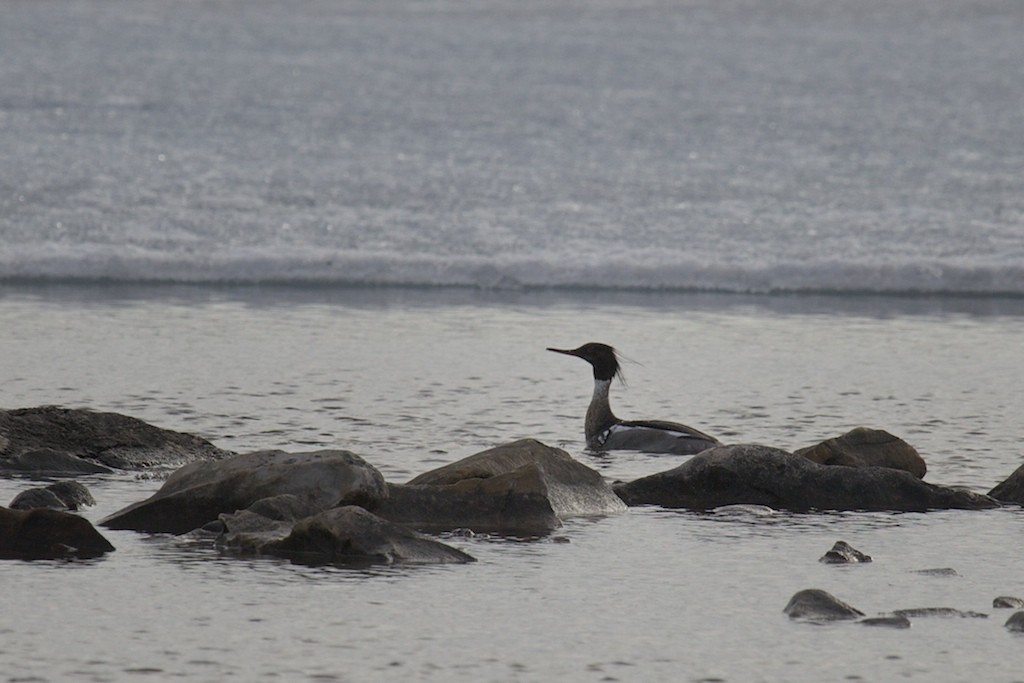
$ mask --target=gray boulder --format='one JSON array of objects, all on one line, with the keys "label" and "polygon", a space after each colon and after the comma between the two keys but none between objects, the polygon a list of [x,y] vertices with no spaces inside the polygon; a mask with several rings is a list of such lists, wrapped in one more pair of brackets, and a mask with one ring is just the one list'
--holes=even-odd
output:
[{"label": "gray boulder", "polygon": [[1019,505],[1024,505],[1024,464],[1010,475],[1007,479],[1000,483],[991,490],[988,495],[997,500],[1007,503],[1013,503]]},{"label": "gray boulder", "polygon": [[281,451],[263,451],[235,456],[218,461],[194,462],[175,471],[154,495],[108,516],[99,523],[109,528],[181,534],[216,521],[221,514],[246,509],[258,501],[285,495],[293,496],[296,509],[307,515],[339,505],[356,504],[373,509],[388,494],[382,475],[360,457],[343,450],[322,450],[313,452],[288,453]]},{"label": "gray boulder", "polygon": [[28,489],[18,494],[10,504],[10,509],[24,509],[43,508],[76,511],[82,507],[95,505],[95,501],[87,488],[79,482],[73,481],[60,481],[47,486]]},{"label": "gray boulder", "polygon": [[172,467],[199,460],[222,458],[229,454],[201,438],[187,434],[161,429],[134,418],[114,413],[95,412],[89,410],[44,406],[12,410],[0,410],[0,472],[31,472],[36,474],[63,475],[110,472],[115,469],[136,470],[153,467]]},{"label": "gray boulder", "polygon": [[474,531],[523,536],[543,535],[561,526],[561,520],[578,516],[615,514],[624,511],[626,507],[599,473],[575,460],[564,451],[531,439],[525,439],[490,449],[418,476],[405,485],[389,485],[389,496],[375,512],[386,519],[422,530],[434,532],[463,528]]},{"label": "gray boulder", "polygon": [[14,510],[0,507],[0,559],[20,559],[24,560],[97,557],[114,550],[113,546],[98,532],[88,520],[73,514],[49,509]]},{"label": "gray boulder", "polygon": [[1005,628],[1015,633],[1024,633],[1024,611],[1018,611],[1012,615],[1004,624]]},{"label": "gray boulder", "polygon": [[865,616],[862,612],[840,600],[826,591],[818,589],[807,589],[796,592],[784,609],[784,613],[792,619],[821,623],[843,620],[852,620]]},{"label": "gray boulder", "polygon": [[[284,557],[303,564],[339,564],[344,565],[466,563],[475,561],[468,554],[417,533],[405,527],[389,522],[358,506],[344,506],[330,509],[298,521],[284,538],[256,544],[234,546],[244,551]],[[229,538],[227,545],[232,545]]]},{"label": "gray boulder", "polygon": [[858,427],[838,437],[829,439],[816,445],[796,450],[794,454],[820,464],[834,466],[863,467],[877,466],[905,470],[919,478],[923,478],[927,470],[926,463],[916,450],[902,439],[882,430]]},{"label": "gray boulder", "polygon": [[924,482],[906,471],[880,467],[835,467],[822,465],[775,448],[756,445],[718,446],[699,454],[673,469],[616,486],[614,491],[629,505],[660,505],[665,507],[704,510],[735,504],[764,505],[772,508],[798,511],[821,510],[870,510],[923,511],[931,509],[979,509],[999,506],[998,502],[986,496],[959,489],[938,486]]}]

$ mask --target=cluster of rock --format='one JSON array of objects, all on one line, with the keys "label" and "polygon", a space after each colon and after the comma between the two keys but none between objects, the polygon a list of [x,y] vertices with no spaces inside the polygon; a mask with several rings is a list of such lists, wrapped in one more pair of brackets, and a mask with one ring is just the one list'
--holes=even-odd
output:
[{"label": "cluster of rock", "polygon": [[[363,563],[370,562],[467,562],[471,557],[424,534],[456,531],[532,537],[548,534],[572,516],[615,514],[634,504],[705,510],[733,505],[757,505],[789,510],[886,510],[979,509],[1000,505],[997,499],[1024,502],[1024,466],[988,496],[924,482],[925,463],[912,447],[887,432],[862,428],[795,453],[758,445],[719,446],[700,453],[673,469],[612,487],[595,471],[558,449],[527,439],[493,448],[419,476],[404,484],[386,482],[379,470],[348,451],[226,453],[201,438],[161,429],[118,414],[47,407],[0,412],[0,472],[71,475],[111,470],[179,466],[153,496],[120,510],[99,523],[107,528],[178,534],[193,532],[215,536],[217,545],[237,553],[277,555],[307,562]],[[20,494],[11,507],[46,508],[55,515],[92,503],[87,492],[65,482]],[[0,548],[25,548],[10,540],[38,523],[20,513],[0,524]],[[39,546],[67,554],[80,547],[67,539],[40,538]],[[98,546],[88,538],[81,540],[82,555],[95,553]],[[72,514],[68,527],[89,523]],[[832,549],[839,562],[849,549]],[[50,527],[61,517],[46,516]]]},{"label": "cluster of rock", "polygon": [[[821,589],[806,589],[797,592],[782,611],[792,619],[817,624],[822,624],[840,621],[852,621],[864,625],[904,629],[911,627],[911,619],[940,617],[951,618],[988,618],[989,614],[947,607],[932,607],[901,609],[867,618],[863,612]],[[855,564],[871,562],[871,557],[854,548],[844,541],[838,541],[820,558],[820,562],[831,564]],[[996,609],[1019,609],[1004,623],[1007,630],[1024,633],[1024,599],[1010,596],[999,596],[993,600],[992,607]],[[945,568],[935,575],[934,570],[919,570],[918,573],[943,576],[960,576],[955,570]]]}]

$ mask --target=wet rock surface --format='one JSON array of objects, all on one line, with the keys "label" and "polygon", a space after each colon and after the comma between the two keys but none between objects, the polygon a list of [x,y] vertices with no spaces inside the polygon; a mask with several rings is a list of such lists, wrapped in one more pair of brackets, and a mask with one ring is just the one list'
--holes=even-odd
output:
[{"label": "wet rock surface", "polygon": [[376,507],[388,493],[381,473],[357,455],[341,450],[323,450],[310,452],[263,451],[235,456],[218,461],[196,462],[176,470],[153,496],[114,513],[99,523],[104,527],[181,534],[203,526],[218,519],[221,514],[245,509],[260,500],[285,495],[294,496],[293,504],[309,514],[342,504],[358,504],[370,508]]},{"label": "wet rock surface", "polygon": [[137,470],[155,467],[175,467],[192,461],[224,458],[229,454],[205,440],[192,435],[159,428],[132,417],[114,413],[46,406],[11,410],[0,410],[0,472],[11,472],[56,475],[73,475],[87,473],[107,473],[117,470]]},{"label": "wet rock surface", "polygon": [[919,478],[923,478],[927,471],[926,463],[917,451],[904,440],[886,431],[862,427],[858,427],[840,436],[826,440],[816,445],[796,450],[794,454],[820,464],[832,466],[863,467],[876,466],[904,470]]},{"label": "wet rock surface", "polygon": [[828,564],[844,564],[867,563],[872,562],[872,558],[865,554],[854,548],[844,541],[837,541],[830,550],[825,553],[818,561]]},{"label": "wet rock surface", "polygon": [[660,505],[665,507],[704,510],[735,504],[761,505],[801,512],[813,510],[925,511],[932,509],[981,509],[999,506],[997,502],[986,496],[963,490],[929,484],[903,470],[879,467],[837,467],[822,465],[778,449],[759,445],[733,445],[708,449],[673,469],[616,486],[615,491],[629,505]]},{"label": "wet rock surface", "polygon": [[792,619],[820,623],[843,620],[851,620],[863,617],[864,613],[842,601],[826,591],[818,589],[804,589],[794,595],[784,609],[784,613]]},{"label": "wet rock surface", "polygon": [[44,487],[37,487],[28,489],[18,494],[11,502],[9,508],[14,509],[24,509],[43,508],[76,511],[83,507],[95,505],[95,501],[87,487],[76,481],[59,481]]},{"label": "wet rock surface", "polygon": [[19,559],[28,560],[97,557],[114,550],[114,546],[96,530],[88,520],[70,513],[42,508],[27,510],[14,510],[0,507],[0,559]]}]

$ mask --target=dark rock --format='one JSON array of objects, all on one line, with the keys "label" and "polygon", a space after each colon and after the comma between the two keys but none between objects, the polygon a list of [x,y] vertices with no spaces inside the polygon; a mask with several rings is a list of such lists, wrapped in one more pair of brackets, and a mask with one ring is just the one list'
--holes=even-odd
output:
[{"label": "dark rock", "polygon": [[1018,505],[1024,505],[1024,464],[1017,469],[1005,480],[993,488],[988,495],[997,500],[1007,503],[1014,503]]},{"label": "dark rock", "polygon": [[199,460],[222,458],[228,454],[200,437],[158,428],[136,419],[115,413],[105,413],[86,410],[46,406],[13,410],[0,410],[0,471],[29,471],[39,474],[73,474],[110,472],[111,468],[135,470],[151,467],[169,467]]},{"label": "dark rock", "polygon": [[799,619],[818,623],[842,620],[856,619],[865,616],[862,612],[843,602],[827,592],[819,589],[806,589],[795,594],[783,610],[791,619]]},{"label": "dark rock", "polygon": [[18,494],[12,501],[10,505],[11,509],[25,509],[44,508],[58,510],[77,510],[81,507],[95,505],[95,501],[86,487],[78,482],[72,481],[61,481],[42,487],[28,489]]},{"label": "dark rock", "polygon": [[858,427],[838,437],[832,438],[813,446],[796,450],[794,454],[824,465],[858,467],[877,466],[905,470],[919,478],[923,478],[927,470],[926,463],[916,450],[903,440],[883,430]]},{"label": "dark rock", "polygon": [[857,623],[868,626],[886,627],[890,628],[905,629],[911,627],[911,622],[906,616],[898,615],[892,615],[888,616],[884,615],[883,616],[867,618],[861,620]]},{"label": "dark rock", "polygon": [[1005,596],[1001,596],[993,599],[993,608],[1006,608],[1017,609],[1024,608],[1024,599],[1016,597]]},{"label": "dark rock", "polygon": [[902,470],[878,467],[836,467],[821,465],[778,449],[756,445],[718,446],[700,453],[672,470],[652,475],[615,487],[615,491],[629,505],[660,505],[665,507],[707,510],[727,505],[741,504],[760,505],[795,511],[824,510],[870,510],[923,511],[931,509],[978,509],[996,507],[998,503],[990,498],[964,490],[929,484]]},{"label": "dark rock", "polygon": [[290,503],[308,514],[343,504],[354,504],[372,508],[388,493],[381,473],[353,453],[339,450],[323,450],[313,452],[291,453],[280,451],[264,451],[234,456],[220,461],[195,462],[175,471],[152,497],[123,509],[99,522],[108,528],[181,534],[218,519],[219,515],[245,509],[262,499],[291,494],[296,500]]},{"label": "dark rock", "polygon": [[830,564],[869,563],[873,561],[871,557],[857,550],[844,541],[837,541],[833,546],[824,556],[819,559],[820,562]]},{"label": "dark rock", "polygon": [[297,562],[312,564],[343,564],[347,565],[390,564],[467,563],[475,560],[468,554],[380,518],[357,505],[330,509],[299,521],[284,539],[267,543],[258,548],[260,553],[285,557]]},{"label": "dark rock", "polygon": [[73,557],[85,558],[98,556],[114,550],[113,546],[98,532],[88,520],[73,514],[48,509],[12,510],[0,507],[0,559],[55,559]]},{"label": "dark rock", "polygon": [[931,568],[919,570],[912,570],[912,573],[936,577],[958,577],[961,575],[955,569],[946,567],[947,568]]},{"label": "dark rock", "polygon": [[942,607],[936,608],[915,608],[896,610],[892,613],[897,616],[903,616],[909,618],[932,617],[951,618],[949,617],[962,618],[988,618],[988,614],[970,611],[962,611],[954,608]]},{"label": "dark rock", "polygon": [[487,450],[415,478],[406,485],[389,485],[389,496],[375,512],[381,517],[425,531],[437,532],[465,528],[478,532],[525,536],[543,535],[561,526],[561,520],[573,516],[610,514],[623,511],[626,507],[599,473],[573,459],[563,450],[550,447],[530,438]]},{"label": "dark rock", "polygon": [[1012,615],[1005,623],[1005,627],[1012,632],[1020,633],[1024,633],[1024,611],[1018,611]]},{"label": "dark rock", "polygon": [[69,509],[65,502],[59,498],[56,494],[47,488],[37,487],[20,492],[9,504],[9,508],[14,510],[47,509],[65,511]]}]

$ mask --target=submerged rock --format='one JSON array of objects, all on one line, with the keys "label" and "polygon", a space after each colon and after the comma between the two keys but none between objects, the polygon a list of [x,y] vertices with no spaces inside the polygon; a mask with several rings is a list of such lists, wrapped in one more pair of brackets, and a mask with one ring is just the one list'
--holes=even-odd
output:
[{"label": "submerged rock", "polygon": [[829,551],[818,560],[823,563],[834,564],[871,563],[873,558],[857,550],[844,541],[837,541]]},{"label": "submerged rock", "polygon": [[10,509],[24,509],[43,508],[75,511],[82,507],[95,505],[95,501],[87,488],[79,482],[73,481],[60,481],[47,486],[28,489],[18,494],[12,501],[10,505]]},{"label": "submerged rock", "polygon": [[373,508],[388,494],[382,475],[360,457],[343,450],[323,450],[311,452],[288,453],[281,451],[264,451],[234,456],[223,460],[191,463],[174,472],[153,496],[110,515],[99,523],[108,528],[181,534],[203,526],[218,519],[219,515],[245,509],[260,500],[286,495],[294,496],[293,504],[307,515],[338,505],[355,504]]},{"label": "submerged rock", "polygon": [[1007,479],[1000,483],[991,490],[988,495],[997,500],[1007,503],[1014,503],[1018,505],[1024,505],[1024,464],[1010,475]]},{"label": "submerged rock", "polygon": [[283,539],[266,543],[258,548],[258,552],[287,558],[297,562],[311,564],[420,564],[473,562],[474,558],[463,552],[417,533],[407,528],[387,521],[358,506],[345,506],[330,509],[299,521]]},{"label": "submerged rock", "polygon": [[480,532],[528,536],[545,534],[561,526],[561,519],[577,516],[613,514],[625,510],[625,506],[598,472],[573,459],[564,451],[531,439],[525,439],[493,448],[416,477],[405,485],[389,484],[389,496],[376,511],[381,517],[425,531],[437,532],[462,528]]},{"label": "submerged rock", "polygon": [[931,617],[950,618],[988,618],[988,614],[970,611],[964,611],[953,608],[944,607],[931,608],[915,608],[896,610],[892,614],[909,618]]},{"label": "submerged rock", "polygon": [[1024,608],[1024,599],[1008,596],[999,596],[993,600],[993,608],[1010,608],[1015,609]]},{"label": "submerged rock", "polygon": [[850,620],[865,616],[862,612],[840,600],[826,591],[818,589],[808,589],[800,591],[794,595],[783,610],[792,619],[797,619],[819,623],[841,620]]},{"label": "submerged rock", "polygon": [[911,628],[911,621],[906,616],[898,615],[882,615],[882,616],[866,618],[859,621],[857,623],[868,626],[884,627],[902,629]]},{"label": "submerged rock", "polygon": [[917,570],[912,570],[912,573],[936,577],[958,577],[960,576],[959,572],[952,568],[948,567],[942,567],[940,568],[932,568]]},{"label": "submerged rock", "polygon": [[820,464],[832,466],[864,467],[875,466],[904,470],[919,478],[923,478],[927,470],[926,463],[916,450],[902,439],[882,430],[858,427],[838,437],[833,438],[812,446],[796,450],[794,454]]},{"label": "submerged rock", "polygon": [[114,469],[136,470],[152,467],[169,467],[200,460],[223,458],[229,454],[196,436],[158,428],[137,419],[119,414],[48,406],[0,411],[0,471],[58,475],[110,472]]},{"label": "submerged rock", "polygon": [[616,486],[614,491],[629,505],[660,505],[665,507],[707,510],[726,505],[749,504],[796,511],[825,510],[870,510],[923,511],[931,509],[979,509],[999,506],[997,502],[986,496],[963,490],[929,484],[903,470],[879,467],[835,467],[822,465],[778,449],[757,445],[733,445],[712,448],[697,455],[673,469]]},{"label": "submerged rock", "polygon": [[113,546],[98,532],[88,520],[73,514],[49,509],[14,510],[0,507],[0,559],[56,559],[72,557],[86,558],[95,557],[114,550]]},{"label": "submerged rock", "polygon": [[1010,616],[1003,626],[1012,632],[1019,633],[1024,633],[1024,611],[1019,611]]}]

